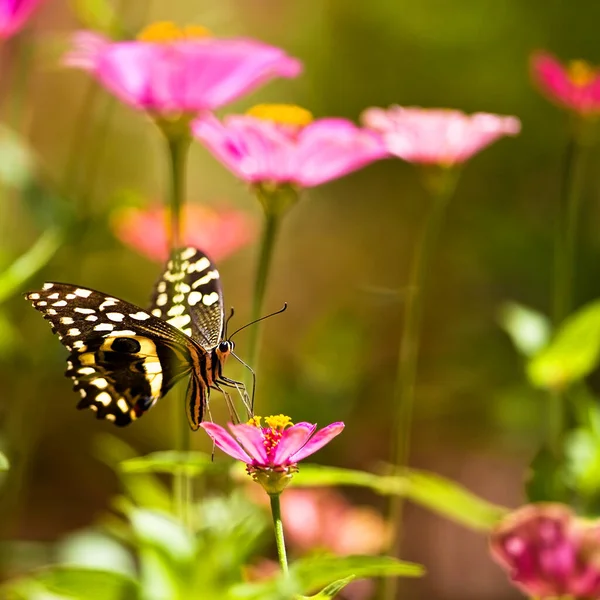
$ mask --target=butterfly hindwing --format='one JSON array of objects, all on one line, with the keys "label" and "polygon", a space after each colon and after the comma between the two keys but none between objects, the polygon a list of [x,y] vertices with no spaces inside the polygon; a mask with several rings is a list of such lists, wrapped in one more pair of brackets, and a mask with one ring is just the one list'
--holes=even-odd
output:
[{"label": "butterfly hindwing", "polygon": [[97,417],[109,420],[118,425],[126,425],[143,414],[182,377],[191,371],[194,358],[201,349],[175,327],[153,316],[137,306],[94,290],[63,283],[46,283],[41,290],[30,292],[26,296],[51,324],[53,330],[70,353],[66,374],[74,380],[74,388],[82,396],[78,408],[89,407],[97,413]]},{"label": "butterfly hindwing", "polygon": [[192,246],[173,251],[166,265],[163,273],[155,285],[150,310],[151,314],[162,319],[195,339],[206,351],[210,351],[218,345],[221,340],[224,320],[223,297],[218,270],[204,253]]}]

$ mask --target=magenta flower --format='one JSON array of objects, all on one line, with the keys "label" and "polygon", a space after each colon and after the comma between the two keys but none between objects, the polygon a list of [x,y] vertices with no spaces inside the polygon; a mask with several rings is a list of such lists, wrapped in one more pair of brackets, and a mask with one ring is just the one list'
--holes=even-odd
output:
[{"label": "magenta flower", "polygon": [[245,115],[228,115],[221,121],[211,115],[202,115],[191,124],[194,135],[230,170],[239,178],[252,184],[282,185],[289,184],[300,187],[312,187],[343,176],[387,155],[383,142],[377,134],[360,128],[345,119],[335,118],[326,118],[313,121],[309,112],[294,106],[280,105],[260,105]]},{"label": "magenta flower", "polygon": [[363,124],[367,127],[382,134],[390,153],[408,162],[424,164],[433,164],[447,167],[464,162],[472,156],[496,140],[507,135],[517,135],[520,131],[520,121],[515,117],[481,113],[469,115],[457,110],[437,109],[393,106],[388,109],[374,108],[367,109],[361,117]]},{"label": "magenta flower", "polygon": [[496,561],[508,571],[511,579],[530,597],[548,598],[553,597],[570,597],[578,599],[600,598],[600,525],[578,519],[566,505],[548,503],[527,505],[508,515],[491,534],[491,552]]},{"label": "magenta flower", "polygon": [[42,0],[0,0],[0,38],[9,38],[20,30]]},{"label": "magenta flower", "polygon": [[341,433],[344,427],[342,422],[333,423],[316,432],[316,425],[304,422],[293,425],[289,417],[282,415],[265,417],[265,426],[261,426],[261,417],[254,417],[248,424],[228,424],[231,434],[222,427],[214,423],[205,422],[201,425],[219,449],[233,457],[245,463],[249,474],[264,487],[269,494],[279,494],[289,482],[293,473],[297,471],[297,463],[320,449]]},{"label": "magenta flower", "polygon": [[89,32],[81,32],[75,37],[74,46],[64,59],[65,64],[87,70],[105,87],[124,102],[139,110],[144,110],[161,117],[193,116],[202,111],[214,110],[250,92],[274,77],[295,77],[302,71],[300,62],[286,54],[283,50],[251,39],[210,37],[203,28],[178,29],[172,23],[159,23],[150,27],[135,41],[113,42]]},{"label": "magenta flower", "polygon": [[550,99],[567,108],[583,115],[594,114],[600,112],[600,70],[591,66],[584,61],[579,60],[570,62],[566,67],[550,54],[544,53],[538,53],[533,56],[531,61],[533,77],[543,93]]},{"label": "magenta flower", "polygon": [[[255,224],[245,213],[232,209],[217,209],[203,205],[187,204],[183,207],[183,223],[182,244],[204,249],[218,262],[254,240],[256,231]],[[118,209],[112,217],[111,226],[114,233],[121,241],[152,260],[164,262],[168,255],[167,223],[169,216],[168,210],[161,207],[153,207],[149,209],[127,208]]]}]

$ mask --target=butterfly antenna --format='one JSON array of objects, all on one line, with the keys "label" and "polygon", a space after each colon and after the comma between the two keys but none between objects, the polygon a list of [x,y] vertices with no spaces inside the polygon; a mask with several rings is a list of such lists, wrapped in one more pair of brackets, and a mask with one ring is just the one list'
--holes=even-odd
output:
[{"label": "butterfly antenna", "polygon": [[231,307],[231,311],[224,324],[223,339],[228,339],[227,336],[227,331],[229,322],[234,315],[234,309],[235,308]]},{"label": "butterfly antenna", "polygon": [[236,330],[228,339],[230,340],[238,333],[248,327],[252,325],[267,319],[273,316],[283,313],[287,308],[287,303],[284,303],[283,307],[277,311],[264,316],[251,322]]}]

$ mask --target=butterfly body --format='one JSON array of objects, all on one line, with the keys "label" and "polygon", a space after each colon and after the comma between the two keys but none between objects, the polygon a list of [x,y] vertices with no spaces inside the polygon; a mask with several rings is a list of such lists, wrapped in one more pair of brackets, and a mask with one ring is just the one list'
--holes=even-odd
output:
[{"label": "butterfly body", "polygon": [[[212,388],[220,389],[220,383],[229,382],[222,374],[223,365],[232,348],[232,343],[222,339],[223,319],[223,305],[218,272],[207,257],[196,248],[184,248],[174,252],[161,278],[155,287],[154,299],[151,309],[147,310],[95,290],[69,284],[50,282],[26,296],[51,324],[53,330],[70,353],[65,374],[73,379],[75,389],[81,397],[77,408],[89,408],[102,418],[123,426],[140,417],[184,377],[191,375],[187,393],[188,414],[192,430],[199,427]],[[195,309],[196,304],[206,297],[207,301]]]}]

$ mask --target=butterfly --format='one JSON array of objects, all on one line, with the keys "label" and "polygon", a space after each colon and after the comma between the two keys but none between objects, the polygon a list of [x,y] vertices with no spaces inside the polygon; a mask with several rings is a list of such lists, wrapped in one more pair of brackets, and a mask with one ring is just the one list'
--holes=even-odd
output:
[{"label": "butterfly", "polygon": [[243,384],[223,376],[223,365],[234,348],[233,342],[225,338],[225,320],[219,272],[207,256],[197,248],[187,247],[173,251],[160,278],[155,285],[151,307],[147,310],[101,292],[76,285],[54,282],[45,283],[42,289],[24,294],[36,310],[41,312],[70,354],[67,361],[66,375],[73,379],[75,389],[81,396],[77,408],[90,408],[101,418],[123,427],[142,416],[182,378],[191,375],[186,394],[187,413],[191,429],[197,430],[203,418],[212,388],[223,392],[222,386],[245,390]]}]

